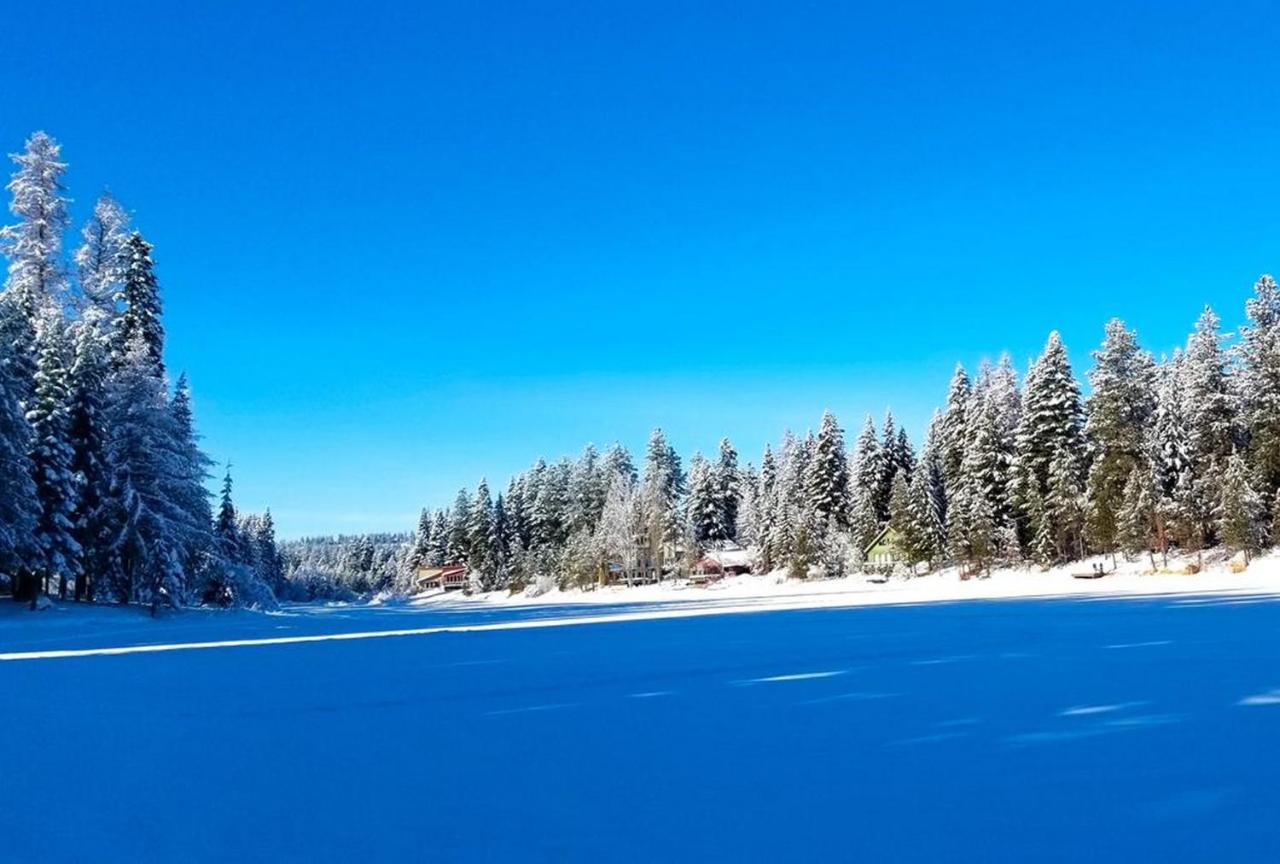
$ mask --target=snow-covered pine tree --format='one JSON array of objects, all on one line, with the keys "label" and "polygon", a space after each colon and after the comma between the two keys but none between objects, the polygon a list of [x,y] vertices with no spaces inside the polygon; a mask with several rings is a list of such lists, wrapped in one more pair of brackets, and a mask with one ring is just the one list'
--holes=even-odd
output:
[{"label": "snow-covered pine tree", "polygon": [[616,442],[606,450],[601,463],[601,471],[606,494],[614,476],[620,474],[626,476],[633,485],[637,482],[638,476],[631,455],[627,449],[620,444]]},{"label": "snow-covered pine tree", "polygon": [[1199,548],[1186,542],[1198,534],[1198,522],[1191,511],[1194,495],[1190,465],[1190,444],[1180,393],[1180,368],[1182,355],[1180,351],[1156,368],[1156,397],[1152,423],[1147,443],[1149,460],[1154,477],[1157,527],[1157,547],[1166,558],[1170,543],[1176,543],[1184,548]]},{"label": "snow-covered pine tree", "polygon": [[939,429],[939,445],[944,486],[949,499],[960,482],[960,468],[963,460],[967,421],[967,408],[971,391],[971,382],[962,364],[957,364],[949,385],[947,401]]},{"label": "snow-covered pine tree", "polygon": [[[26,420],[20,398],[20,387],[14,377],[10,361],[14,345],[0,340],[0,489],[6,490],[0,496],[0,573],[8,574],[12,581],[20,572],[27,571],[33,563],[35,544],[34,530],[39,514],[30,458],[32,439],[31,427]],[[35,581],[30,579],[24,587],[11,583],[15,599],[30,599],[26,593],[35,589]]]},{"label": "snow-covered pine tree", "polygon": [[1131,470],[1123,491],[1122,499],[1117,515],[1117,542],[1121,550],[1128,556],[1136,556],[1146,552],[1151,558],[1151,566],[1155,569],[1154,552],[1157,541],[1157,492],[1151,467],[1142,462],[1136,462]]},{"label": "snow-covered pine tree", "polygon": [[496,555],[493,519],[493,505],[486,479],[482,478],[478,485],[468,513],[466,557],[471,591],[490,591],[496,587]]},{"label": "snow-covered pine tree", "polygon": [[225,470],[220,495],[219,504],[214,523],[214,535],[219,545],[222,557],[233,564],[245,564],[249,558],[249,551],[240,530],[238,516],[233,499],[233,482],[230,463]]},{"label": "snow-covered pine tree", "polygon": [[65,597],[68,579],[79,577],[80,549],[74,530],[78,488],[73,468],[74,452],[71,443],[70,393],[67,361],[70,351],[61,314],[53,306],[45,306],[37,323],[38,362],[35,375],[33,400],[26,414],[32,429],[31,461],[40,513],[35,530],[35,537],[40,551],[39,562],[46,592],[52,579],[58,579],[59,597]]},{"label": "snow-covered pine tree", "polygon": [[600,457],[594,445],[588,443],[570,471],[567,507],[567,532],[592,532],[600,516],[607,490],[605,478],[601,470]]},{"label": "snow-covered pine tree", "polygon": [[759,548],[760,565],[763,572],[771,572],[775,567],[776,556],[774,547],[778,517],[777,487],[777,467],[772,448],[767,443],[762,458],[756,495],[758,514],[758,522],[756,542]]},{"label": "snow-covered pine tree", "polygon": [[1059,478],[1074,488],[1080,486],[1084,477],[1086,453],[1083,435],[1083,414],[1079,387],[1073,375],[1065,347],[1056,330],[1050,334],[1045,348],[1028,373],[1022,392],[1022,409],[1015,437],[1014,500],[1025,526],[1033,494],[1039,494],[1051,512],[1049,487],[1053,461],[1057,459],[1080,473],[1077,478]]},{"label": "snow-covered pine tree", "polygon": [[758,547],[760,535],[761,518],[759,493],[760,483],[759,475],[753,464],[749,462],[739,473],[740,491],[740,503],[738,513],[735,540],[744,547]]},{"label": "snow-covered pine tree", "polygon": [[923,552],[924,540],[913,512],[911,491],[912,481],[909,481],[905,472],[898,472],[895,476],[890,498],[889,526],[895,535],[899,553],[912,568],[927,557]]},{"label": "snow-covered pine tree", "polygon": [[1223,475],[1218,485],[1221,499],[1217,512],[1218,516],[1217,533],[1228,552],[1244,552],[1246,562],[1261,548],[1265,505],[1261,496],[1255,491],[1247,464],[1241,454],[1233,451],[1226,460]]},{"label": "snow-covered pine tree", "polygon": [[439,567],[448,563],[449,551],[449,541],[452,536],[452,526],[449,513],[445,508],[435,510],[432,520],[431,540],[429,547],[427,562],[430,566]]},{"label": "snow-covered pine tree", "polygon": [[693,532],[693,539],[701,546],[724,539],[723,509],[720,505],[718,483],[712,467],[700,453],[695,452],[689,463],[688,486],[688,516]]},{"label": "snow-covered pine tree", "polygon": [[151,254],[152,246],[135,229],[126,240],[125,257],[121,286],[116,299],[121,306],[120,314],[116,319],[115,343],[117,358],[134,339],[141,339],[146,346],[151,360],[163,371],[164,330],[161,321],[161,302]]},{"label": "snow-covered pine tree", "polygon": [[1083,490],[1080,483],[1080,471],[1075,454],[1064,446],[1058,449],[1051,460],[1047,487],[1043,499],[1043,510],[1048,527],[1052,534],[1055,560],[1074,560],[1084,556],[1084,511]]},{"label": "snow-covered pine tree", "polygon": [[1258,492],[1269,498],[1280,488],[1280,289],[1272,276],[1264,274],[1254,286],[1254,296],[1246,302],[1247,325],[1241,328],[1240,358],[1242,362],[1240,372],[1242,379],[1239,389],[1243,397],[1243,418],[1249,443],[1249,460],[1257,478]]},{"label": "snow-covered pine tree", "polygon": [[[213,541],[210,528],[212,517],[209,495],[206,486],[214,462],[200,447],[196,430],[193,403],[186,375],[181,373],[169,404],[171,460],[172,468],[162,480],[162,496],[169,506],[169,532],[175,545],[174,550],[187,573],[193,574],[207,564]],[[259,598],[263,594],[255,588],[253,594]],[[279,586],[269,582],[273,591]]]},{"label": "snow-covered pine tree", "polygon": [[907,544],[913,555],[912,564],[924,562],[930,570],[942,558],[944,537],[936,506],[935,485],[940,486],[940,472],[921,464],[921,469],[912,474],[908,485],[906,521],[908,527]]},{"label": "snow-covered pine tree", "polygon": [[[837,528],[845,529],[849,526],[851,513],[850,495],[849,461],[845,446],[843,432],[834,414],[829,411],[824,411],[811,460],[807,466],[807,476],[805,480],[807,504],[823,523],[832,522]],[[874,445],[874,428],[872,433]]]},{"label": "snow-covered pine tree", "polygon": [[82,230],[82,245],[75,250],[74,257],[81,293],[83,320],[96,330],[107,331],[116,314],[115,300],[124,274],[125,258],[128,236],[128,215],[116,200],[104,192],[96,202],[92,215]]},{"label": "snow-covered pine tree", "polygon": [[511,528],[503,494],[499,493],[495,500],[493,510],[493,522],[490,545],[496,587],[503,588],[510,586],[511,574],[510,566],[511,560]]},{"label": "snow-covered pine tree", "polygon": [[873,419],[868,415],[861,432],[855,442],[852,457],[851,519],[850,524],[856,549],[863,550],[874,540],[881,527],[878,497],[881,472],[881,454]]},{"label": "snow-covered pine tree", "polygon": [[450,523],[446,549],[447,564],[467,564],[470,550],[470,521],[471,499],[467,490],[463,488],[458,491],[450,514]]},{"label": "snow-covered pine tree", "polygon": [[1119,511],[1125,499],[1125,488],[1134,470],[1144,459],[1147,433],[1155,407],[1154,370],[1151,356],[1140,348],[1135,333],[1127,329],[1121,319],[1113,318],[1106,326],[1102,347],[1093,353],[1095,364],[1089,375],[1092,391],[1087,403],[1085,434],[1091,459],[1086,495],[1087,505],[1086,536],[1091,547],[1098,552],[1113,552],[1117,548]]},{"label": "snow-covered pine tree", "polygon": [[720,440],[718,458],[713,474],[717,489],[717,496],[722,515],[721,519],[725,540],[736,540],[738,535],[738,520],[743,496],[742,479],[738,465],[738,453],[727,437]]},{"label": "snow-covered pine tree", "polygon": [[878,471],[876,482],[875,502],[877,517],[882,526],[888,521],[890,500],[894,479],[899,467],[896,449],[898,445],[897,438],[897,426],[891,410],[887,410],[884,421],[882,439],[879,450]]},{"label": "snow-covered pine tree", "polygon": [[421,567],[427,566],[431,554],[433,517],[431,513],[425,506],[420,512],[416,530],[414,534],[412,547],[409,560],[410,567],[415,570]]},{"label": "snow-covered pine tree", "polygon": [[641,494],[645,516],[648,553],[662,571],[666,564],[675,560],[682,533],[680,506],[685,490],[685,478],[676,451],[667,441],[661,429],[655,428],[651,434],[646,451],[643,482]]},{"label": "snow-covered pine tree", "polygon": [[1188,517],[1196,524],[1191,527],[1192,536],[1199,536],[1206,545],[1215,541],[1217,523],[1216,512],[1222,497],[1221,483],[1225,475],[1226,461],[1237,446],[1236,406],[1229,377],[1228,357],[1224,348],[1217,315],[1207,305],[1197,322],[1178,367],[1182,410],[1187,421],[1191,494],[1186,507]]},{"label": "snow-covered pine tree", "polygon": [[110,474],[107,462],[105,418],[105,388],[108,368],[101,334],[83,318],[71,325],[72,360],[68,378],[69,396],[69,441],[73,450],[72,469],[77,481],[75,511],[72,517],[74,535],[80,550],[75,587],[75,600],[94,600],[96,577],[110,566],[109,530],[105,520],[107,501],[110,491]]},{"label": "snow-covered pine tree", "polygon": [[32,317],[39,308],[47,305],[58,306],[65,300],[67,282],[61,254],[63,236],[68,227],[67,200],[63,195],[62,179],[67,167],[61,160],[60,145],[45,132],[36,132],[27,141],[23,152],[10,156],[18,167],[6,188],[11,194],[10,210],[18,219],[17,223],[0,229],[0,247],[9,260],[6,291],[14,295],[14,301]]}]

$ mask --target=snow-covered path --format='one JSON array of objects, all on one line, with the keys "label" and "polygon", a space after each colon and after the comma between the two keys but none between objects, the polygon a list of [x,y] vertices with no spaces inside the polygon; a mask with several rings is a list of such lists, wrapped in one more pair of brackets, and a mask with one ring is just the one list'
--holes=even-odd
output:
[{"label": "snow-covered path", "polygon": [[[658,609],[333,609],[278,616],[190,613],[156,623],[105,610],[78,621],[68,612],[43,627],[7,612],[0,616],[0,652],[17,653],[127,645],[273,638],[273,644],[0,663],[0,700],[9,729],[31,734],[29,746],[10,746],[0,760],[2,784],[58,814],[41,832],[5,831],[0,861],[756,860],[1015,861],[1258,861],[1275,857],[1280,686],[1280,603],[1273,595],[1237,595],[1007,600],[602,621],[595,626],[510,626],[584,615],[640,614]],[[429,628],[423,635],[280,643],[279,638]],[[438,631],[478,623],[502,628]]]}]

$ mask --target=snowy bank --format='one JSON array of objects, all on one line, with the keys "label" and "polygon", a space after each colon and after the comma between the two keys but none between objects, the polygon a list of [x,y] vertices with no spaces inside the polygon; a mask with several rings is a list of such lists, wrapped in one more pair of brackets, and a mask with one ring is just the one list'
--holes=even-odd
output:
[{"label": "snowy bank", "polygon": [[[1155,571],[1147,559],[1112,562],[1111,556],[1100,556],[1042,571],[1037,568],[1008,568],[994,570],[988,577],[961,579],[956,568],[947,568],[928,575],[877,582],[862,574],[827,580],[793,580],[781,573],[730,576],[708,585],[696,585],[684,580],[633,586],[618,585],[588,589],[551,590],[541,594],[494,592],[467,596],[457,592],[437,592],[416,596],[409,602],[416,607],[457,610],[582,605],[676,604],[708,609],[745,606],[755,609],[795,609],[1023,598],[1130,596],[1185,594],[1280,594],[1280,555],[1273,553],[1255,559],[1240,572],[1234,572],[1229,561],[1206,553],[1203,571],[1192,573],[1196,556],[1170,557],[1167,567],[1160,560]],[[1108,572],[1100,578],[1079,578],[1079,574],[1090,574],[1097,564]]]}]

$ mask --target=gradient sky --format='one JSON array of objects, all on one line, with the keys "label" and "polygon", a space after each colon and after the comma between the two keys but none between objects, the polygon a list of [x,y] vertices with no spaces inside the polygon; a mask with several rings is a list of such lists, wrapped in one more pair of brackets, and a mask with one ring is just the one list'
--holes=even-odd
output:
[{"label": "gradient sky", "polygon": [[418,507],[443,505],[485,475],[494,486],[530,462],[620,440],[638,453],[651,427],[662,425],[685,457],[729,434],[748,460],[789,427],[803,432],[831,407],[850,431],[891,405],[917,439],[957,360],[970,364],[1008,349],[1021,368],[1053,328],[1061,329],[1081,374],[1109,316],[1123,316],[1157,354],[1181,342],[1205,302],[1234,327],[1255,277],[1280,265],[1280,18],[1269,3],[526,3],[351,2],[189,3],[11,3],[0,20],[0,146],[11,152],[36,128],[62,141],[77,223],[108,185],[153,242],[166,305],[170,368],[190,373],[207,451],[234,464],[240,506],[272,509],[283,535],[411,528]]}]

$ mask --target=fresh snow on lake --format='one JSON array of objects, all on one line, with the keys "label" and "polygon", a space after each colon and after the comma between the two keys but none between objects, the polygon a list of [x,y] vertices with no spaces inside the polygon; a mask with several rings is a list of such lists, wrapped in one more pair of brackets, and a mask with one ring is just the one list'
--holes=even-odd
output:
[{"label": "fresh snow on lake", "polygon": [[[273,614],[193,610],[152,620],[131,610],[61,606],[39,614],[0,604],[0,704],[15,738],[2,762],[5,784],[59,814],[38,832],[11,826],[0,846],[6,862],[157,861],[669,861],[685,860],[1080,861],[1260,861],[1274,858],[1280,723],[1280,599],[1269,587],[1269,561],[1240,575],[1162,578],[1180,590],[1101,593],[1127,583],[1099,580],[1082,596],[981,598],[999,579],[955,584],[979,599],[915,603],[904,582],[902,602],[850,605],[820,582],[779,597],[688,603],[639,600],[625,604],[479,602],[297,607]],[[820,608],[771,608],[809,596]],[[144,652],[103,655],[94,650],[141,647]]]}]

